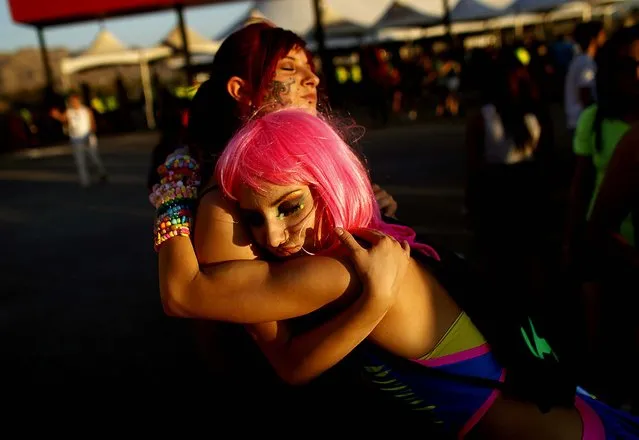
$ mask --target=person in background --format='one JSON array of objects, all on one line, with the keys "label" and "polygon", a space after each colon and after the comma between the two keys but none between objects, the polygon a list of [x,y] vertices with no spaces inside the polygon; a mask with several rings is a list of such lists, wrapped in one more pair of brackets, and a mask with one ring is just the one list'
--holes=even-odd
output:
[{"label": "person in background", "polygon": [[86,160],[87,154],[93,165],[97,168],[99,175],[99,179],[102,183],[107,180],[107,173],[99,154],[98,149],[96,133],[96,124],[94,116],[91,110],[83,104],[78,94],[72,94],[68,97],[67,104],[67,109],[63,113],[54,108],[51,112],[51,116],[65,125],[70,141],[78,173],[81,186],[86,187],[90,186],[90,178]]},{"label": "person in background", "polygon": [[578,54],[571,61],[565,78],[564,103],[567,121],[567,127],[571,133],[571,138],[576,128],[579,117],[584,109],[595,102],[595,80],[597,68],[595,61],[595,57],[599,48],[605,43],[606,35],[601,22],[593,21],[591,22],[581,23],[575,28],[574,37],[577,43]]},{"label": "person in background", "polygon": [[[587,222],[593,218],[593,211],[602,183],[609,173],[618,173],[610,166],[612,157],[624,137],[639,120],[637,100],[637,63],[639,59],[639,35],[636,28],[623,28],[614,33],[597,54],[598,71],[596,82],[597,103],[585,109],[581,115],[574,135],[573,148],[576,160],[569,201],[563,251],[565,263],[574,269],[577,280],[581,287],[586,316],[589,359],[596,359],[601,365],[591,362],[593,368],[609,368],[601,350],[608,351],[614,346],[629,346],[619,342],[630,333],[621,329],[622,324],[631,325],[633,319],[619,319],[625,312],[622,299],[628,290],[618,275],[614,254],[607,254],[611,249],[602,249],[587,239]],[[625,217],[619,219],[615,232],[629,244],[636,243],[632,217],[628,211]],[[615,212],[606,213],[600,209],[595,224],[608,229],[617,220]],[[626,385],[622,382],[617,384],[615,393],[625,394]],[[604,207],[612,194],[608,190],[601,202]],[[614,350],[615,359],[628,352],[625,348],[620,351]],[[614,338],[604,337],[604,333],[614,329]],[[616,367],[614,377],[620,380],[623,375]],[[593,379],[605,376],[597,372],[590,373]]]}]

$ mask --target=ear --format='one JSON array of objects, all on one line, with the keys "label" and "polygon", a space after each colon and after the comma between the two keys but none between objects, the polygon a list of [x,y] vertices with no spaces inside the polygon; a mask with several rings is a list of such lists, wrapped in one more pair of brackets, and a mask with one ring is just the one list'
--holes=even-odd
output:
[{"label": "ear", "polygon": [[246,104],[250,103],[249,93],[247,85],[245,81],[239,77],[234,76],[229,79],[227,83],[227,90],[230,95],[237,101]]}]

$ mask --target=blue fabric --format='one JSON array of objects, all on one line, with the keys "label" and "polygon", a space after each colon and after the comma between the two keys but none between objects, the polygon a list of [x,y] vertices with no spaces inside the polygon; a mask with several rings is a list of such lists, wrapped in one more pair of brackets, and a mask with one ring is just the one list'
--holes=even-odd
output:
[{"label": "blue fabric", "polygon": [[489,352],[474,358],[448,365],[436,367],[426,367],[415,364],[414,368],[402,368],[400,364],[390,366],[372,353],[365,353],[369,363],[365,368],[368,379],[379,389],[409,406],[412,410],[429,412],[434,422],[440,425],[443,431],[451,435],[457,435],[488,399],[495,390],[490,387],[466,383],[453,379],[439,377],[426,373],[428,369],[443,371],[448,373],[497,381],[501,378],[503,369],[494,358],[493,354]]}]

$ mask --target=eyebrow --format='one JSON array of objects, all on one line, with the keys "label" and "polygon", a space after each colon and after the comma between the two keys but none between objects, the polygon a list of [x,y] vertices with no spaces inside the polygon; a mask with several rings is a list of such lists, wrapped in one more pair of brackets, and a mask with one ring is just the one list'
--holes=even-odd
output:
[{"label": "eyebrow", "polygon": [[[295,190],[294,190],[284,194],[276,199],[275,201],[271,203],[270,207],[274,207],[276,206],[293,194],[300,192],[303,192],[303,189],[297,189]],[[253,208],[245,208],[240,205],[239,208],[242,211],[249,212],[253,212],[256,210]]]},{"label": "eyebrow", "polygon": [[301,192],[304,190],[300,189],[296,189],[296,190],[291,191],[281,196],[271,204],[271,207],[273,207],[277,205],[288,198],[291,195],[295,193]]}]

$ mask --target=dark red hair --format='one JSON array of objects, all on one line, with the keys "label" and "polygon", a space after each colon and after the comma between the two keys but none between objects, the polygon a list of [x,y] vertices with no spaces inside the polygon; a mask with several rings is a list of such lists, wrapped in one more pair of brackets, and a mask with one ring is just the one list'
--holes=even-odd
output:
[{"label": "dark red hair", "polygon": [[[210,177],[217,157],[234,134],[253,113],[252,108],[260,108],[268,86],[274,76],[278,61],[284,57],[294,48],[306,50],[304,40],[294,33],[274,26],[266,22],[257,22],[249,25],[235,32],[225,39],[215,56],[210,74],[210,79],[201,85],[191,104],[188,131],[188,143],[193,155],[199,160],[202,166],[202,181],[204,185]],[[251,106],[237,101],[228,93],[227,86],[229,80],[235,76],[243,79],[247,85]],[[308,60],[312,60],[311,54],[307,52]]]}]

